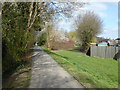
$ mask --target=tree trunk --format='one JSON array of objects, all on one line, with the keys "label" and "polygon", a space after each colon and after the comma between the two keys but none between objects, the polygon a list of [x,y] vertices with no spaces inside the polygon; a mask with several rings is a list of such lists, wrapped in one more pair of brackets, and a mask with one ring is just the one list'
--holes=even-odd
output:
[{"label": "tree trunk", "polygon": [[90,45],[89,43],[83,43],[82,46],[82,52],[86,54],[88,52]]}]

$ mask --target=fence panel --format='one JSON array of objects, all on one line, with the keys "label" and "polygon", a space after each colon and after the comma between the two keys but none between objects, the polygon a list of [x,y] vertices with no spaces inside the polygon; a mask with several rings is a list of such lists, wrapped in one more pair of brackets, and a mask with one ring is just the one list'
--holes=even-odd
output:
[{"label": "fence panel", "polygon": [[96,47],[91,47],[91,53],[90,51],[91,55],[92,56],[96,56]]},{"label": "fence panel", "polygon": [[91,46],[90,51],[90,56],[94,56],[106,58],[114,58],[114,56],[118,53],[119,49],[118,51],[119,48],[118,47],[106,46]]}]

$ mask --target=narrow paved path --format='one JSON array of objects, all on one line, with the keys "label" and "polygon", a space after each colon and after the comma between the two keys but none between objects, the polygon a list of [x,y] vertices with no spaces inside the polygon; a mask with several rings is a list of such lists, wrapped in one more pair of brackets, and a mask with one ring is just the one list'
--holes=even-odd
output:
[{"label": "narrow paved path", "polygon": [[34,48],[33,61],[32,70],[32,74],[29,88],[85,88],[76,81],[78,80],[76,80],[67,72],[50,56],[39,47],[37,46],[35,47]]}]

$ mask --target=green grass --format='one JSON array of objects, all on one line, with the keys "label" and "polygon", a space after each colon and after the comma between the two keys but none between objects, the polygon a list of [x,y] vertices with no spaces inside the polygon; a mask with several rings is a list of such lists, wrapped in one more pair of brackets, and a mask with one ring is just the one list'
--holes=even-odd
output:
[{"label": "green grass", "polygon": [[95,57],[90,57],[84,54],[83,54],[76,50],[63,50],[55,52],[52,51],[44,47],[41,48],[45,51],[56,60],[59,64],[75,78],[84,86],[88,88],[118,88],[118,62],[112,59],[108,59]]}]

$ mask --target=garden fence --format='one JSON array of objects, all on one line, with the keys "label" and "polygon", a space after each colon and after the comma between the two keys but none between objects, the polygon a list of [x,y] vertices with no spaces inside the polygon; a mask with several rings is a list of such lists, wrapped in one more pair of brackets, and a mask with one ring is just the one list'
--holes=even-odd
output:
[{"label": "garden fence", "polygon": [[[115,57],[118,53],[119,49],[118,51],[119,48],[114,46],[115,47],[111,46],[91,46],[90,49],[90,56],[94,56],[106,58],[115,58]],[[120,55],[119,56],[120,58]]]}]

